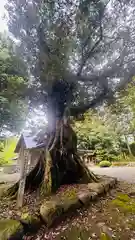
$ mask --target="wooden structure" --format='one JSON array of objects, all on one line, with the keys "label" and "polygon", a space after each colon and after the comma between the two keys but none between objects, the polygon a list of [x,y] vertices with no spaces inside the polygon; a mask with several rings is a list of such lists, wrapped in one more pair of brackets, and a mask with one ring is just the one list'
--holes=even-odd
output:
[{"label": "wooden structure", "polygon": [[17,144],[14,152],[17,153],[18,153],[18,164],[20,168],[20,179],[18,193],[17,199],[17,203],[18,207],[21,207],[23,204],[23,197],[25,188],[26,176],[28,173],[28,172],[32,170],[36,164],[40,155],[40,153],[43,149],[45,147],[45,143],[42,143],[38,144],[38,142],[36,140],[35,136],[30,136],[23,134],[22,134]]},{"label": "wooden structure", "polygon": [[88,150],[78,149],[78,153],[79,155],[83,161],[84,162],[87,164],[91,163],[96,164],[97,161],[96,156],[96,152],[92,150]]}]

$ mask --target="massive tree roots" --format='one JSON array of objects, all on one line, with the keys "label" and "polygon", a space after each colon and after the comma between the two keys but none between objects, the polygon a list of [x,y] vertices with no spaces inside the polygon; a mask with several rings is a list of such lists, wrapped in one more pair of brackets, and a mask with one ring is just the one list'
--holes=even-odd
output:
[{"label": "massive tree roots", "polygon": [[[58,126],[56,129],[55,134],[54,132],[48,135],[48,145],[39,157],[39,159],[35,167],[32,171],[27,174],[25,188],[26,190],[31,189],[31,190],[36,189],[40,189],[40,195],[47,195],[51,193],[56,191],[61,185],[65,184],[82,183],[97,182],[98,178],[91,172],[88,169],[77,154],[77,138],[75,133],[69,124],[61,124],[62,127]],[[17,190],[18,190],[19,182],[18,182],[7,191],[10,196],[16,196]]]}]

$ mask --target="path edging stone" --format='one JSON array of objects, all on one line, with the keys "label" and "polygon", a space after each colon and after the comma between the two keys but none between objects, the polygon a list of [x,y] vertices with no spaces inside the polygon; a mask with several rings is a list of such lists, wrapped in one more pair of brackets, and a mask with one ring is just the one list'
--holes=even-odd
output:
[{"label": "path edging stone", "polygon": [[91,202],[97,198],[102,194],[105,193],[117,183],[117,179],[116,178],[104,177],[102,176],[99,183],[89,183],[86,190],[78,191],[73,199],[65,199],[62,203],[60,199],[58,199],[51,201],[47,201],[49,202],[44,201],[40,208],[40,214],[43,220],[48,227],[52,226],[55,220],[60,217],[63,213],[66,213],[72,209],[73,210],[80,208],[82,205],[87,206]]},{"label": "path edging stone", "polygon": [[[40,215],[38,216],[29,215],[29,214],[22,215],[20,219],[18,220],[6,219],[5,221],[4,219],[0,220],[0,240],[18,240],[22,239],[23,234],[30,231],[30,233],[34,229],[35,231],[39,229],[43,223],[48,227],[51,227],[55,221],[55,220],[59,218],[64,214],[79,208],[83,205],[84,206],[86,206],[96,199],[102,194],[107,192],[110,188],[114,187],[117,182],[117,180],[118,179],[105,176],[102,176],[99,183],[90,183],[86,185],[82,185],[86,187],[79,190],[78,188],[78,190],[74,196],[70,199],[65,198],[64,200],[59,197],[47,201],[45,200],[42,204],[40,208]],[[11,227],[10,229],[9,227],[9,222]]]}]

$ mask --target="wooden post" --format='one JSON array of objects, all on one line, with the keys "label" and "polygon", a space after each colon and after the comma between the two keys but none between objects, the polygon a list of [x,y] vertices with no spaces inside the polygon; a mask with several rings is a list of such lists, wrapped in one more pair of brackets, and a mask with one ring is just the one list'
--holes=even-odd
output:
[{"label": "wooden post", "polygon": [[23,147],[20,152],[20,179],[18,192],[17,201],[17,205],[18,207],[22,207],[23,203],[24,190],[25,190],[26,177],[28,164],[28,154],[29,154],[28,150],[24,150]]},{"label": "wooden post", "polygon": [[32,151],[30,149],[27,157],[28,157],[28,164],[27,169],[27,173],[29,173],[30,169],[31,171],[32,161]]}]

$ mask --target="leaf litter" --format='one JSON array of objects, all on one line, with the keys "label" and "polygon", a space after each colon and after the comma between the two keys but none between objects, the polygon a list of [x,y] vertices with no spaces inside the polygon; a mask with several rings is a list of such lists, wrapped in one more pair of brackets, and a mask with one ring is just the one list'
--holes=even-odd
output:
[{"label": "leaf litter", "polygon": [[[100,197],[97,201],[92,203],[88,208],[83,208],[79,209],[57,222],[52,228],[48,229],[43,225],[36,234],[29,236],[24,236],[23,240],[60,240],[89,240],[93,239],[98,240],[106,239],[119,240],[135,240],[135,216],[134,212],[124,211],[122,207],[114,204],[114,200],[119,200],[120,196],[123,203],[125,200],[128,207],[135,199],[135,184],[130,184],[123,182],[119,182],[116,188],[111,190],[105,195]],[[22,211],[18,211],[16,207],[16,200],[11,201],[0,201],[0,218],[16,218],[21,215]],[[25,195],[25,202],[24,211],[28,208],[30,213],[35,213],[35,211],[38,211],[41,201],[36,200],[36,192]],[[104,239],[103,236],[108,236]],[[75,189],[72,193],[74,194]],[[67,193],[68,196],[68,190]],[[123,201],[122,199],[123,195]]]}]

